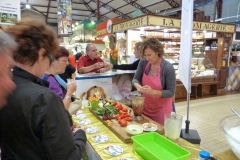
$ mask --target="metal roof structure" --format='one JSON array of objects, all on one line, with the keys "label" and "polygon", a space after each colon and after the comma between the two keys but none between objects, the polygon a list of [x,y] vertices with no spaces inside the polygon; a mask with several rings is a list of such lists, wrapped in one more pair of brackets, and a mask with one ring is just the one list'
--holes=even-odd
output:
[{"label": "metal roof structure", "polygon": [[[181,10],[181,0],[72,0],[72,16],[73,22],[79,21],[87,19],[96,20],[100,20],[104,21],[110,18],[120,18],[129,19],[133,17],[132,14],[134,11],[139,10],[144,14],[168,15],[171,13],[175,13]],[[57,8],[58,2],[55,0],[20,0],[21,6],[21,11],[29,10],[34,13],[42,15],[46,19],[46,23],[53,24],[57,24]],[[195,0],[194,3],[201,3],[207,0]],[[32,8],[28,9],[24,6],[28,3]],[[99,7],[99,12],[97,11]]]}]

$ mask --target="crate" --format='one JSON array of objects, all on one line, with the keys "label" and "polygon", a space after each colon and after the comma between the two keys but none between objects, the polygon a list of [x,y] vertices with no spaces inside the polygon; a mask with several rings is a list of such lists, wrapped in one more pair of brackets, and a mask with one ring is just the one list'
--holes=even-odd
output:
[{"label": "crate", "polygon": [[190,152],[180,146],[163,136],[155,132],[151,132],[143,134],[134,136],[132,138],[135,151],[143,158],[146,160],[187,160],[190,155]]}]

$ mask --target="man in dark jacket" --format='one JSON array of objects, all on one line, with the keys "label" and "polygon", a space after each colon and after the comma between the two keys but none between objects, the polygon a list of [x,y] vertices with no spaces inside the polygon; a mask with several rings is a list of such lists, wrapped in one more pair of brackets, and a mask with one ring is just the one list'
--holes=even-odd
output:
[{"label": "man in dark jacket", "polygon": [[70,128],[67,112],[59,96],[46,87],[48,83],[40,79],[40,78],[49,67],[50,64],[53,60],[53,55],[56,54],[58,48],[58,44],[56,36],[53,30],[41,22],[30,19],[25,19],[15,25],[9,26],[6,30],[7,33],[12,35],[19,44],[19,48],[13,55],[16,65],[13,70],[13,80],[17,87],[9,98],[7,106],[0,110],[0,130],[1,152],[1,159],[18,159],[45,160],[80,160],[84,151],[86,142],[86,136],[84,130],[75,128],[73,133]]}]

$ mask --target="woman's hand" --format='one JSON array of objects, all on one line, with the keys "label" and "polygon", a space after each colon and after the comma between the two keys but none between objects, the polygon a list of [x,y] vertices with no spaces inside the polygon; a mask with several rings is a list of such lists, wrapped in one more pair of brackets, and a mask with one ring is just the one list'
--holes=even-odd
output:
[{"label": "woman's hand", "polygon": [[76,90],[77,86],[75,81],[73,82],[65,84],[67,85],[67,93],[71,94],[69,95],[72,96],[72,95]]},{"label": "woman's hand", "polygon": [[146,86],[142,86],[139,88],[139,92],[142,93],[148,94],[152,95],[153,93],[153,88],[152,90],[151,86],[145,85]]}]

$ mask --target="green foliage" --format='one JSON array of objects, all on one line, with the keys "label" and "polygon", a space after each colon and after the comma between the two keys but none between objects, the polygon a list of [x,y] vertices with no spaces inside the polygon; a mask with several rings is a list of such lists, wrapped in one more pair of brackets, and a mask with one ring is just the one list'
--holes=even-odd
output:
[{"label": "green foliage", "polygon": [[[111,114],[111,110],[115,115],[118,114],[118,110],[113,106],[109,104],[109,105],[106,106],[107,109],[108,107],[107,111],[107,115],[110,115]],[[98,115],[103,116],[104,112],[104,107],[102,107],[98,109],[95,113]]]}]

